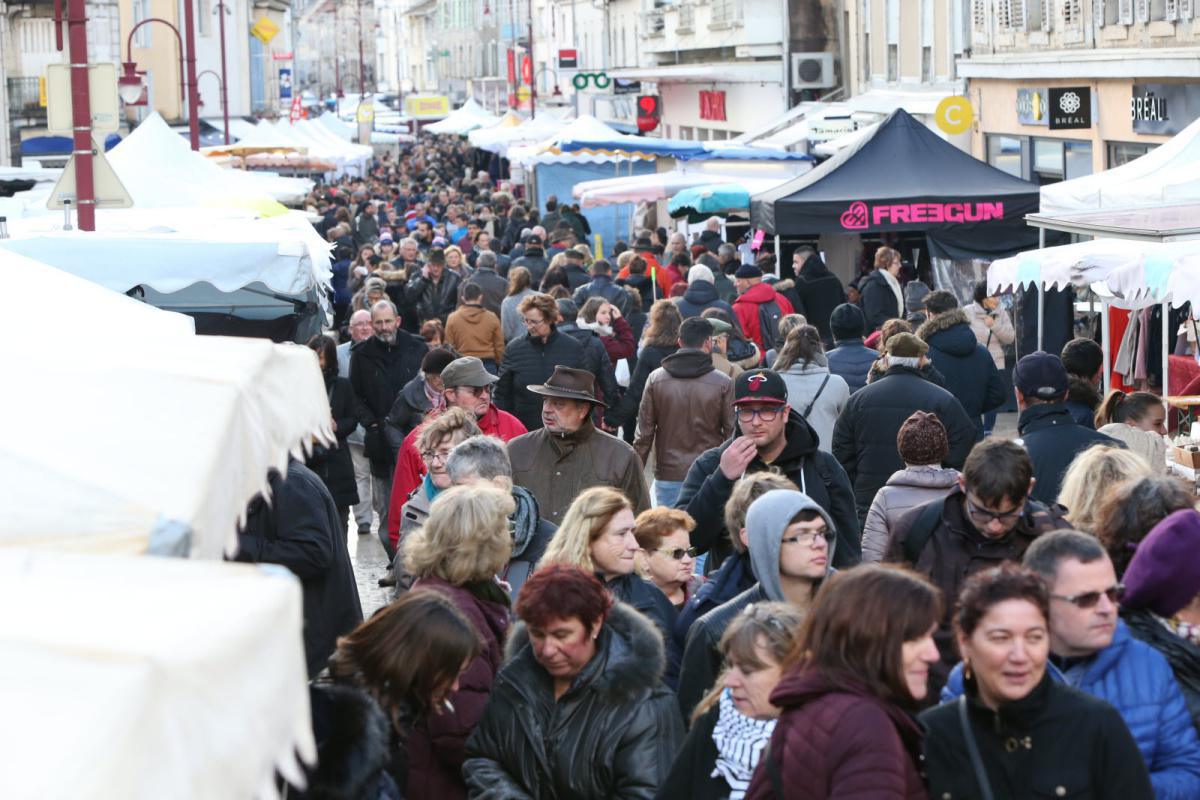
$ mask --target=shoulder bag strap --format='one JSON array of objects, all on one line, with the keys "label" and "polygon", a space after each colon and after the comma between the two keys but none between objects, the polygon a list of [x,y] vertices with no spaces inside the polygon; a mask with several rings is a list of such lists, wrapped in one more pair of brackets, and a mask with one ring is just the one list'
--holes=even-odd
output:
[{"label": "shoulder bag strap", "polygon": [[802,415],[806,420],[830,379],[831,373],[827,373],[817,392],[802,413]]},{"label": "shoulder bag strap", "polygon": [[958,703],[958,715],[964,739],[966,743],[973,770],[984,800],[993,800],[994,796],[991,789],[977,744],[968,716],[968,702],[965,694],[959,696]]}]

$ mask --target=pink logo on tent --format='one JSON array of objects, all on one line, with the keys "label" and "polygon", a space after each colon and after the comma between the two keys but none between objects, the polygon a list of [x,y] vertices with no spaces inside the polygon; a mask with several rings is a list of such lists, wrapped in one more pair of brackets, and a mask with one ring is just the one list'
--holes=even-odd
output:
[{"label": "pink logo on tent", "polygon": [[982,222],[1004,219],[1004,202],[882,204],[869,207],[861,201],[855,201],[840,217],[841,226],[848,230],[860,230],[888,225],[929,223],[938,224],[957,224]]},{"label": "pink logo on tent", "polygon": [[868,226],[868,210],[866,204],[860,201],[855,201],[847,211],[842,214],[840,219],[842,227],[851,230],[866,229]]}]

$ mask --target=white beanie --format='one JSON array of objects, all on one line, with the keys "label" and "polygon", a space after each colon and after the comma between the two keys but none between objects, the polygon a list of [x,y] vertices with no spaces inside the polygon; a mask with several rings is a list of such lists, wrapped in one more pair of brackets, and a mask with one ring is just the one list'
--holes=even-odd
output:
[{"label": "white beanie", "polygon": [[715,279],[712,270],[708,267],[702,264],[693,266],[688,270],[687,281],[689,285],[697,281],[705,281],[711,283],[715,283]]}]

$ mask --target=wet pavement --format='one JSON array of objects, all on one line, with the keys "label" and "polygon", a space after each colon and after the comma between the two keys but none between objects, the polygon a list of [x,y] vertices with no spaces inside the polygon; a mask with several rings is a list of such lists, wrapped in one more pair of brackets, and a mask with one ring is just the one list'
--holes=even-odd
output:
[{"label": "wet pavement", "polygon": [[373,531],[371,535],[358,535],[356,526],[352,525],[349,534],[348,543],[364,618],[368,617],[380,607],[389,602],[391,589],[378,586],[378,580],[385,573],[387,565],[387,557],[379,538]]}]

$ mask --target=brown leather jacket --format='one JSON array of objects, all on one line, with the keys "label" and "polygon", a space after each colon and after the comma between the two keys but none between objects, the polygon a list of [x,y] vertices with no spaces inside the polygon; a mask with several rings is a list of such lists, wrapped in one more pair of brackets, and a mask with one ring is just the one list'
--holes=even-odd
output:
[{"label": "brown leather jacket", "polygon": [[664,481],[683,481],[696,458],[708,449],[719,446],[733,434],[733,383],[727,375],[715,369],[712,357],[702,350],[682,349],[662,360],[662,366],[652,372],[646,382],[639,409],[637,435],[633,448],[645,464],[653,445],[655,455],[654,477]]}]

